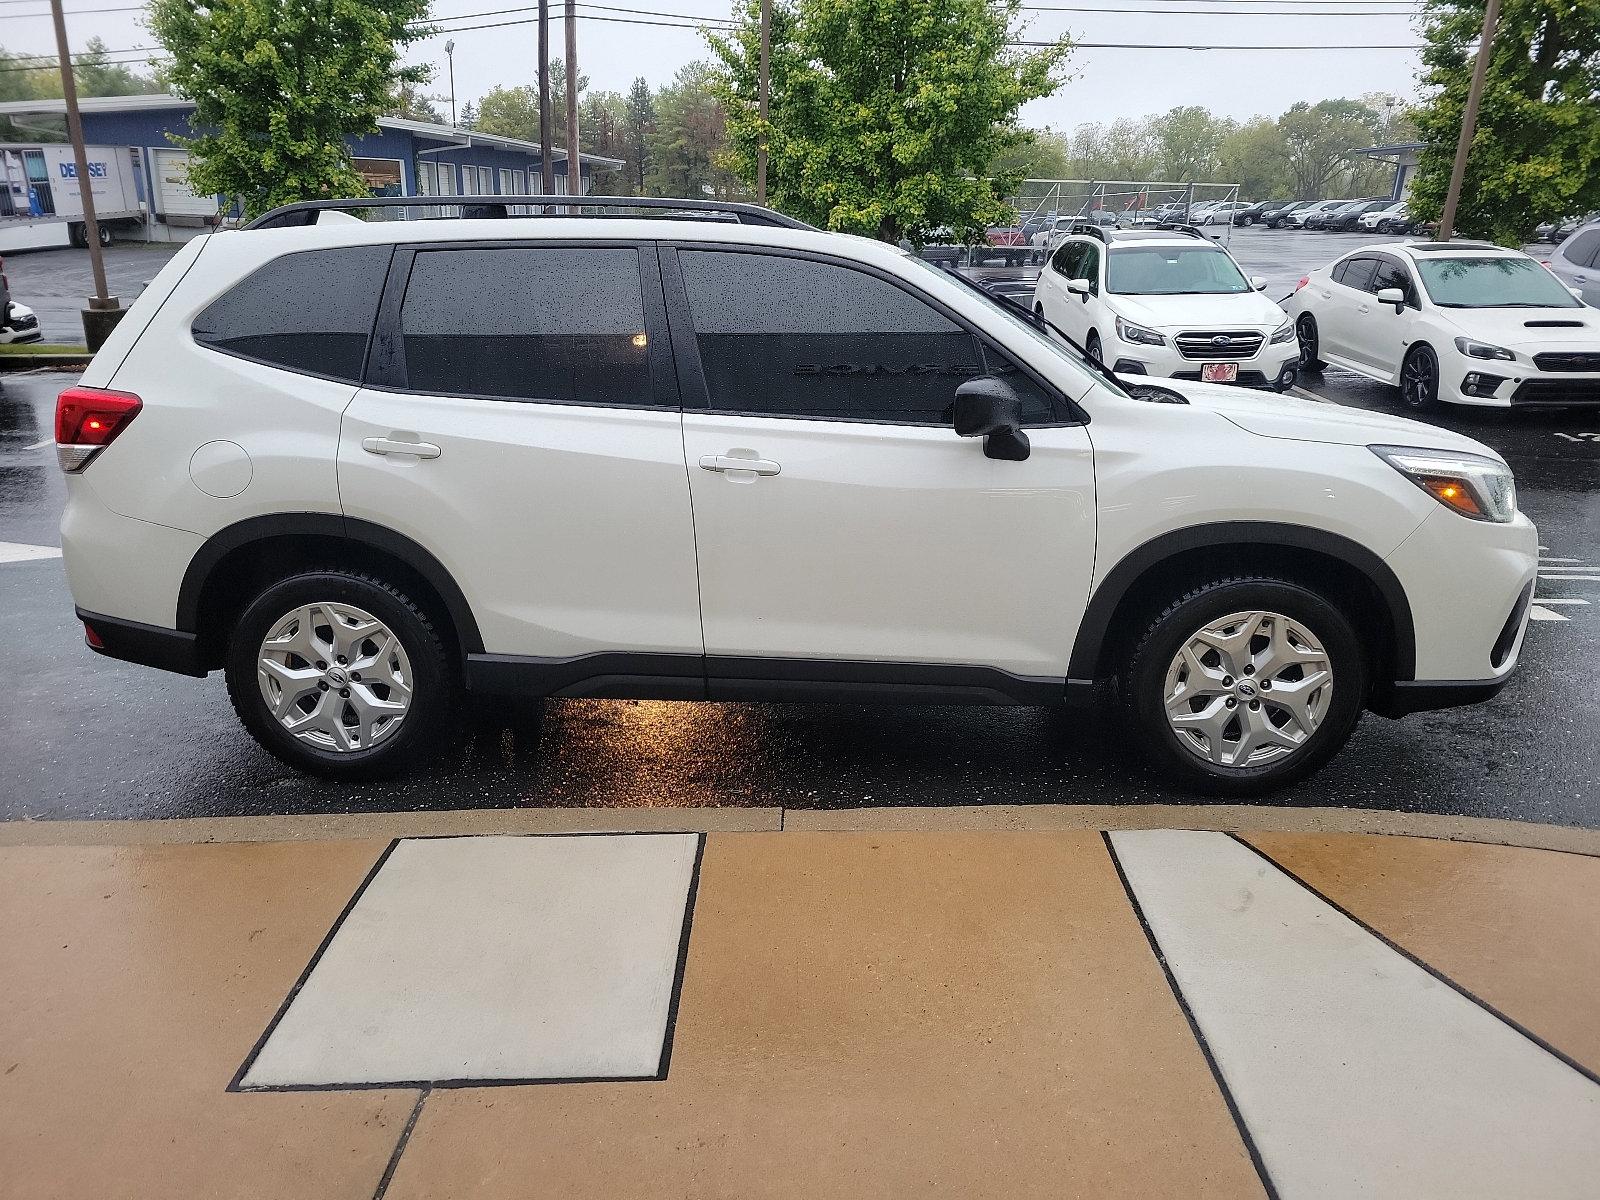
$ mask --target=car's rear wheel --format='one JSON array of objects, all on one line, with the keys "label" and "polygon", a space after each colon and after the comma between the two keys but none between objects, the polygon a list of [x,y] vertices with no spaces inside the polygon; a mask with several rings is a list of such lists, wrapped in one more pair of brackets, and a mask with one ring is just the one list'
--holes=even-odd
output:
[{"label": "car's rear wheel", "polygon": [[293,576],[265,589],[240,615],[230,640],[225,668],[230,699],[243,724],[266,750],[298,769],[340,780],[376,779],[419,765],[455,744],[460,729],[461,691],[458,669],[432,616],[404,590],[377,577],[329,568]]},{"label": "car's rear wheel", "polygon": [[1330,759],[1348,739],[1365,705],[1369,670],[1359,638],[1343,612],[1315,591],[1289,580],[1264,576],[1220,578],[1192,588],[1166,606],[1139,635],[1119,677],[1120,690],[1142,749],[1159,770],[1180,786],[1222,795],[1246,796],[1266,792],[1305,777]]},{"label": "car's rear wheel", "polygon": [[1423,344],[1412,348],[1405,358],[1401,372],[1400,387],[1402,402],[1414,412],[1428,412],[1437,408],[1440,373],[1438,359],[1431,347]]},{"label": "car's rear wheel", "polygon": [[1300,351],[1299,370],[1303,372],[1321,372],[1327,363],[1319,357],[1320,344],[1318,328],[1314,317],[1304,312],[1296,321],[1296,332]]}]

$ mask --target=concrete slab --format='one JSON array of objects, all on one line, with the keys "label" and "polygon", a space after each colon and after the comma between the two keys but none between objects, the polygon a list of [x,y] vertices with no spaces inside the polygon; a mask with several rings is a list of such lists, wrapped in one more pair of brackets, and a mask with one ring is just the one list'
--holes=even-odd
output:
[{"label": "concrete slab", "polygon": [[1240,842],[1218,832],[1123,831],[1110,835],[1126,877],[1280,1195],[1287,1197],[1484,1197],[1590,1198],[1600,1175],[1600,1086],[1346,917]]},{"label": "concrete slab", "polygon": [[359,895],[241,1078],[241,1088],[458,1084],[475,1081],[657,1078],[663,1071],[675,987],[700,840],[694,833],[412,839],[397,843]]},{"label": "concrete slab", "polygon": [[962,1197],[1250,1197],[1264,1194],[1219,1092],[1131,912],[1098,834],[709,835],[669,1077],[662,1083],[432,1092],[385,1200],[462,1195],[483,1199],[541,1194],[574,1198],[955,1196]]}]

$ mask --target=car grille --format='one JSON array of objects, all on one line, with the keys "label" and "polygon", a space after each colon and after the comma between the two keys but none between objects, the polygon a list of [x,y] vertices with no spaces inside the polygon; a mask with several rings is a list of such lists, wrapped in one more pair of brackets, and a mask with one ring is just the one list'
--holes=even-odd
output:
[{"label": "car grille", "polygon": [[1600,352],[1549,352],[1534,355],[1534,363],[1541,370],[1555,372],[1600,372]]},{"label": "car grille", "polygon": [[30,315],[19,319],[13,323],[13,328],[17,330],[24,330],[33,329],[38,327],[38,320],[36,316]]},{"label": "car grille", "polygon": [[[1236,361],[1251,358],[1259,351],[1265,336],[1255,331],[1225,330],[1191,331],[1179,333],[1174,340],[1182,356],[1189,360]],[[1214,338],[1228,338],[1228,343],[1220,346],[1214,344]]]},{"label": "car grille", "polygon": [[1515,405],[1554,404],[1600,404],[1600,379],[1590,380],[1529,380],[1522,383],[1512,395],[1511,400]]}]

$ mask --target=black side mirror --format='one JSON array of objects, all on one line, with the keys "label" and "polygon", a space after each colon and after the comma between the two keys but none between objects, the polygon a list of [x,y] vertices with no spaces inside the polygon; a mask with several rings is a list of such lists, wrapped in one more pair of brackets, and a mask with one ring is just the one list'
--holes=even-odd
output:
[{"label": "black side mirror", "polygon": [[1029,439],[1021,427],[1021,398],[1004,380],[990,375],[965,381],[957,388],[953,413],[953,428],[961,437],[984,437],[984,454],[990,458],[1013,461],[1027,460],[1031,451]]}]

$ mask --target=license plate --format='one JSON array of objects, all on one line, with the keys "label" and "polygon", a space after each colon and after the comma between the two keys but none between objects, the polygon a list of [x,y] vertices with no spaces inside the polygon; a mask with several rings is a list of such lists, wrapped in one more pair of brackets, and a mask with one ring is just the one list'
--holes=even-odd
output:
[{"label": "license plate", "polygon": [[1238,371],[1238,363],[1219,363],[1207,363],[1202,365],[1201,378],[1203,382],[1226,383],[1232,383],[1237,381]]}]

